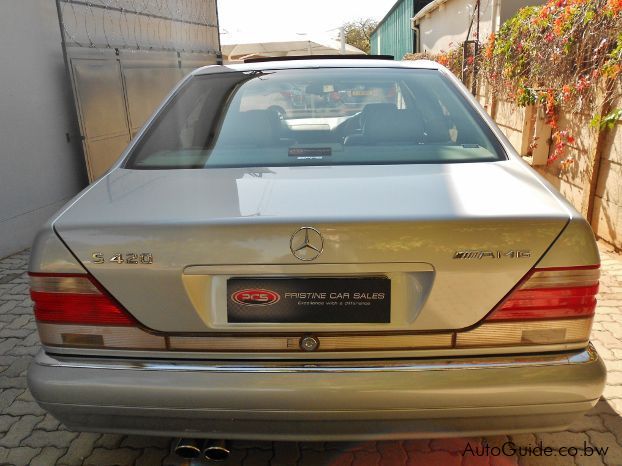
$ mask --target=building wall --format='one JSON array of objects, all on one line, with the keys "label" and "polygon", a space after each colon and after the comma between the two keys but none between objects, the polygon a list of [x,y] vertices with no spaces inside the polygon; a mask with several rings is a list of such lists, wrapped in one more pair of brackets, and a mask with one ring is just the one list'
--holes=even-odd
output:
[{"label": "building wall", "polygon": [[62,53],[60,29],[54,0],[22,0],[0,2],[0,139],[0,241],[0,258],[30,246],[37,229],[57,210],[86,184],[86,178],[71,93]]},{"label": "building wall", "polygon": [[[593,206],[589,220],[597,237],[611,244],[618,250],[622,250],[622,121],[617,121],[612,128],[599,131],[590,124],[595,108],[590,109],[581,114],[570,113],[561,108],[558,117],[558,129],[569,131],[575,142],[566,146],[564,155],[549,165],[546,159],[554,150],[546,133],[541,137],[537,135],[539,124],[543,119],[542,110],[534,107],[519,107],[513,102],[498,99],[483,83],[479,88],[477,97],[479,101],[493,118],[517,151],[579,211],[586,215],[590,212],[589,205]],[[611,108],[622,108],[622,98],[611,103]],[[595,188],[592,195],[590,188],[592,173],[595,173]],[[561,162],[569,159],[574,162],[567,168],[563,168]],[[543,160],[535,161],[537,151],[544,156]]]},{"label": "building wall", "polygon": [[[419,20],[420,38],[420,50],[435,53],[445,51],[465,41],[477,0],[448,0]],[[514,15],[523,6],[542,4],[544,0],[481,0],[480,20],[479,24],[480,32],[479,36],[480,42],[485,42],[491,32],[496,31],[499,25]],[[469,39],[476,39],[476,20],[474,20]]]},{"label": "building wall", "polygon": [[[454,47],[466,40],[469,26],[477,0],[449,0],[420,20],[419,24],[420,36],[420,47],[422,52],[438,53]],[[492,30],[492,6],[493,0],[482,0],[480,16],[480,37],[484,40]],[[476,25],[474,20],[470,36],[470,40],[475,38]]]},{"label": "building wall", "polygon": [[[618,249],[622,249],[622,121],[618,120],[613,128],[607,131],[606,138],[602,149],[595,196],[592,224],[597,235],[612,244]],[[622,98],[613,104],[614,109],[622,107]]]},{"label": "building wall", "polygon": [[372,54],[382,54],[393,55],[396,60],[400,60],[405,54],[413,52],[413,43],[414,35],[411,25],[411,19],[414,14],[413,0],[400,0],[393,8],[390,12],[381,22],[376,30],[372,35],[370,41]]}]

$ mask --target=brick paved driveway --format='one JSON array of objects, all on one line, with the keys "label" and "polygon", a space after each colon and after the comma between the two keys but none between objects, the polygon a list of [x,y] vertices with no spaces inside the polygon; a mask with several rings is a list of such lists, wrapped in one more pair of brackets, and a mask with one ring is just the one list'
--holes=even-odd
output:
[{"label": "brick paved driveway", "polygon": [[[268,465],[273,466],[308,465],[353,466],[374,465],[545,465],[622,465],[622,333],[622,257],[609,252],[602,245],[603,273],[599,306],[596,316],[592,340],[609,367],[608,382],[604,397],[594,409],[565,432],[550,434],[533,434],[491,437],[483,439],[446,439],[382,442],[338,443],[232,442],[232,455],[225,465]],[[28,296],[27,252],[23,252],[0,261],[0,464],[23,465],[93,465],[97,466],[120,465],[179,465],[183,462],[169,454],[171,439],[70,432],[39,408],[32,399],[26,387],[25,372],[30,359],[38,350],[39,345]],[[487,444],[492,448],[509,440],[520,446],[535,446],[540,441],[556,450],[564,446],[608,448],[607,455],[535,457],[474,456],[462,454],[468,441],[473,448]]]}]

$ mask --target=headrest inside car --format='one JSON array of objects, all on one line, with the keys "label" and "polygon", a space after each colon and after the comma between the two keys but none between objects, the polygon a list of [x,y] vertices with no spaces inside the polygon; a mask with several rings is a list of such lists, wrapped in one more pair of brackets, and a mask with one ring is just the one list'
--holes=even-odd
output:
[{"label": "headrest inside car", "polygon": [[244,112],[231,112],[226,115],[224,122],[217,140],[217,145],[236,146],[264,146],[272,144],[275,139],[275,121],[278,117],[275,112],[268,110],[252,110]]}]

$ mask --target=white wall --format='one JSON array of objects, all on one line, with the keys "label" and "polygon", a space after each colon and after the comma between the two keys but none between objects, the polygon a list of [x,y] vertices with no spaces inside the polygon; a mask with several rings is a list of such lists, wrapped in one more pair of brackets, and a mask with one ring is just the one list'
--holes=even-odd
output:
[{"label": "white wall", "polygon": [[[426,17],[421,18],[419,22],[420,36],[420,50],[436,53],[450,49],[466,40],[467,33],[476,2],[476,0],[449,0],[438,8],[429,13]],[[499,23],[506,20],[515,14],[518,9],[526,5],[543,4],[544,0],[497,0],[496,12],[493,12],[495,0],[481,0],[480,25],[480,41],[485,42],[492,31],[496,28]],[[476,22],[474,20],[470,38],[475,39]],[[495,21],[493,26],[493,14]]]},{"label": "white wall", "polygon": [[[476,2],[475,0],[449,0],[444,4],[434,10],[426,17],[422,18],[419,24],[420,34],[420,44],[421,50],[436,53],[450,49],[466,40],[467,33]],[[484,41],[491,31],[491,8],[492,0],[482,0],[480,18],[480,36]],[[475,39],[476,24],[475,20],[471,32],[470,39]]]},{"label": "white wall", "polygon": [[[39,226],[86,184],[84,166],[69,84],[62,55],[60,29],[54,0],[0,1],[0,258],[29,247]],[[66,138],[66,133],[70,135],[70,143]]]}]

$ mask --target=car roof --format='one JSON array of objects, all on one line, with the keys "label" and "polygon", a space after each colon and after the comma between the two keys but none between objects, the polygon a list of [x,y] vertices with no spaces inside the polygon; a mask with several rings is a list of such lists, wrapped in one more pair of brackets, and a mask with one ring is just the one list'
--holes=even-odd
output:
[{"label": "car roof", "polygon": [[230,71],[257,71],[287,69],[322,68],[393,68],[416,69],[430,69],[439,70],[443,67],[434,61],[426,60],[406,60],[402,61],[374,59],[305,59],[288,61],[284,60],[266,61],[248,63],[217,65],[209,65],[195,70],[192,74],[199,75]]}]

